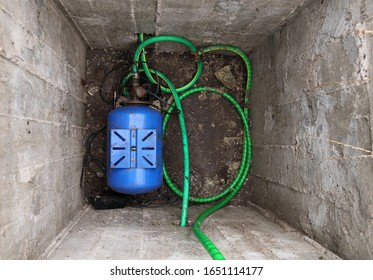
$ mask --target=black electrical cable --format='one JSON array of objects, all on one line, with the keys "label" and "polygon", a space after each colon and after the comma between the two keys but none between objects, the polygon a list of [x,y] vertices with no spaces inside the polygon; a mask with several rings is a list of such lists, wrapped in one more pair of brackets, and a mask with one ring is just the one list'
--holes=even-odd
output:
[{"label": "black electrical cable", "polygon": [[87,193],[84,183],[85,179],[86,171],[89,170],[89,165],[90,161],[97,160],[92,157],[91,152],[92,144],[96,137],[105,130],[107,126],[106,125],[100,128],[100,129],[93,132],[87,137],[84,147],[85,147],[85,151],[83,159],[83,165],[80,180],[80,186],[82,190],[86,200],[90,200],[90,196]]},{"label": "black electrical cable", "polygon": [[[157,100],[161,101],[160,102],[160,107],[155,106],[154,104],[150,104],[149,106],[154,108],[160,111],[165,114],[174,114],[176,115],[180,113],[180,110],[176,108],[174,109],[172,113],[168,113],[167,111],[170,105],[167,101],[161,98],[159,93],[161,93],[159,76],[157,75],[156,74],[157,81],[156,85],[157,85],[156,91],[154,94],[150,89],[149,91],[151,83],[152,84],[146,77],[140,75],[140,80],[142,80],[146,82],[143,84],[144,88],[149,88],[149,89],[146,89],[146,92]],[[162,104],[167,105],[167,107],[161,106],[164,105]]]},{"label": "black electrical cable", "polygon": [[[147,207],[152,208],[156,208],[160,207],[169,206],[175,203],[180,198],[176,197],[172,200],[168,196],[168,198],[161,197],[157,198],[147,199],[133,198],[132,202],[131,200],[132,206],[132,207],[139,208]],[[152,204],[156,201],[160,199],[159,198],[163,200],[168,202],[165,203],[159,204]]]},{"label": "black electrical cable", "polygon": [[[160,105],[161,107],[160,109],[162,113],[166,114],[176,114],[176,115],[180,114],[180,110],[176,108],[170,113],[168,111],[170,105],[167,101],[163,101],[163,103],[161,99],[159,99],[161,103]],[[159,75],[156,75],[157,83],[157,90],[155,95],[156,95],[157,97],[160,90],[161,84],[159,77]],[[162,105],[162,104],[166,104],[167,106],[165,110]],[[157,71],[156,72],[157,74]]]},{"label": "black electrical cable", "polygon": [[[103,87],[110,74],[116,70],[122,67],[129,66],[132,64],[128,63],[120,63],[116,65],[110,70],[110,71],[106,73],[100,85],[99,90],[99,94],[102,100],[107,104],[112,104],[113,100],[109,100],[104,97],[103,92]],[[120,83],[121,79],[119,79],[117,83],[117,88],[116,86],[117,92],[118,93],[119,93],[118,88],[120,87]],[[116,101],[114,98],[114,102]],[[117,95],[120,96],[120,94]],[[119,98],[118,96],[117,98]]]},{"label": "black electrical cable", "polygon": [[95,173],[95,170],[91,169],[90,164],[91,162],[95,164],[98,168],[99,167],[102,172],[105,173],[105,168],[106,168],[104,163],[100,160],[96,158],[95,159],[92,155],[88,155],[87,158],[87,167],[86,169],[91,172],[94,173]]}]

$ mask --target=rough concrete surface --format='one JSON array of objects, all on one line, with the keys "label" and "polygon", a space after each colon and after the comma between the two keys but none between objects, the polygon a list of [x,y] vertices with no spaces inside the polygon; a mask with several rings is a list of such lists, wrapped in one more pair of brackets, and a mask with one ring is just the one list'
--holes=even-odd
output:
[{"label": "rough concrete surface", "polygon": [[[220,43],[234,44],[239,47],[248,50],[260,42],[274,29],[278,27],[291,18],[299,6],[304,4],[305,0],[256,0],[252,1],[234,0],[207,0],[203,1],[197,0],[180,1],[168,0],[143,0],[139,1],[129,0],[112,0],[103,2],[96,0],[59,0],[83,35],[91,48],[104,49],[110,48],[119,50],[133,48],[136,43],[135,34],[141,32],[156,35],[176,35],[186,37],[199,46]],[[178,44],[160,44],[158,51],[171,51],[180,50]]]},{"label": "rough concrete surface", "polygon": [[[242,205],[251,199],[343,258],[352,259],[373,259],[373,81],[372,77],[373,65],[373,2],[366,0],[282,0],[230,1],[226,0],[184,1],[159,0],[137,1],[58,0],[12,1],[0,0],[0,149],[0,259],[36,259],[83,205],[83,199],[79,184],[83,153],[84,129],[84,111],[98,122],[87,129],[90,133],[100,122],[104,123],[109,106],[97,108],[84,108],[85,98],[98,98],[98,83],[117,61],[131,61],[130,57],[112,57],[106,49],[132,49],[135,45],[134,33],[169,34],[187,37],[199,46],[217,43],[227,43],[252,51],[254,77],[251,101],[251,130],[254,144],[252,173],[249,182],[233,203]],[[230,105],[212,95],[201,94],[185,101],[190,141],[193,192],[197,195],[210,195],[231,180],[237,170],[242,138],[239,122]],[[50,258],[157,258],[134,245],[135,256],[120,250],[109,250],[118,242],[105,243],[106,238],[122,241],[125,236],[122,232],[125,223],[134,221],[137,214],[143,221],[139,228],[128,228],[136,234],[144,230],[143,242],[156,247],[160,244],[169,244],[162,238],[163,230],[148,221],[159,212],[170,220],[173,212],[167,208],[154,210],[126,208],[107,212],[88,211],[72,231],[73,241],[64,240]],[[283,229],[271,225],[257,232],[239,225],[232,237],[230,230],[214,223],[215,217],[206,221],[220,230],[210,232],[228,253],[233,243],[235,250],[226,255],[230,258],[319,258],[319,252],[294,246],[291,251],[285,251],[282,237],[291,239]],[[179,86],[194,73],[194,63],[187,54],[164,54],[149,61],[166,73]],[[181,153],[177,122],[175,118],[171,121],[165,160],[176,164],[169,166],[171,177],[181,185]],[[162,258],[208,258],[195,239],[192,244],[190,230],[186,228],[188,239],[177,226],[169,231],[187,253],[180,256],[165,252]],[[229,63],[217,55],[204,61],[206,70],[197,85],[218,86],[215,74]],[[92,48],[100,48],[96,66],[89,79],[85,80],[86,43]],[[71,255],[67,248],[82,237],[76,227],[86,233],[87,228],[103,233],[85,240],[81,254]],[[261,217],[242,207],[248,214],[237,212],[228,219],[248,219],[253,226]],[[243,68],[233,60],[230,69],[239,78]],[[155,47],[155,51],[175,51],[177,47],[163,44]],[[121,222],[117,227],[104,229],[112,221]],[[242,234],[254,237],[258,242],[254,244]],[[99,176],[101,187],[105,188],[104,177]],[[96,149],[103,158],[105,149]],[[302,255],[301,250],[310,250],[310,254]]]},{"label": "rough concrete surface", "polygon": [[79,187],[79,179],[82,161],[83,119],[83,88],[79,81],[85,74],[85,58],[86,44],[70,20],[65,17],[59,7],[50,1],[8,1],[0,0],[0,126],[2,131],[0,138],[0,259],[32,259],[38,257],[80,209],[83,202]]},{"label": "rough concrete surface", "polygon": [[[66,230],[43,256],[44,258],[58,260],[95,259],[103,260],[108,259],[163,260],[167,259],[182,260],[211,259],[209,255],[204,249],[193,234],[191,227],[183,228],[178,225],[179,221],[180,209],[173,207],[165,207],[163,208],[128,208],[112,210],[99,211],[89,208],[74,222],[72,227]],[[203,225],[203,229],[227,259],[287,259],[332,259],[337,257],[320,247],[315,247],[308,243],[300,233],[274,223],[265,217],[256,209],[252,207],[225,207],[217,213],[211,216]],[[194,219],[205,207],[190,207],[190,219]]]},{"label": "rough concrete surface", "polygon": [[373,10],[372,1],[326,0],[328,1],[315,1],[303,8],[295,20],[271,36],[253,52],[254,77],[251,103],[252,111],[252,135],[254,144],[252,178],[252,200],[263,207],[270,209],[280,217],[342,257],[352,259],[373,259],[373,188],[372,117],[373,101],[372,88],[373,52],[372,48]]}]

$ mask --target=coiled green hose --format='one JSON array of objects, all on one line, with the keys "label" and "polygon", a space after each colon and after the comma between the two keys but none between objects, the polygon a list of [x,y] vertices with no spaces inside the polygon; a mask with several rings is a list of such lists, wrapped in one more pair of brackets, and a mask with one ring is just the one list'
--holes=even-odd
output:
[{"label": "coiled green hose", "polygon": [[[150,72],[147,65],[145,51],[145,47],[149,45],[154,43],[170,41],[182,44],[190,48],[191,52],[196,56],[197,66],[197,70],[194,77],[185,85],[179,88],[175,88],[176,92],[181,92],[186,90],[193,86],[197,81],[202,73],[203,65],[202,61],[198,59],[199,55],[197,50],[195,46],[188,40],[184,38],[175,36],[171,36],[167,35],[152,37],[144,41],[143,40],[143,34],[140,34],[140,40],[141,44],[137,47],[136,52],[134,56],[134,61],[133,72],[137,72],[138,65],[140,58],[141,54],[141,59],[142,67],[147,77],[151,82],[156,84],[157,82],[153,77]],[[172,89],[161,86],[161,90],[168,93],[172,93]]]},{"label": "coiled green hose", "polygon": [[[248,93],[250,90],[252,81],[251,66],[249,59],[243,51],[236,47],[228,45],[220,45],[210,46],[198,51],[194,45],[187,39],[175,36],[157,36],[144,40],[143,34],[140,34],[140,44],[137,48],[134,57],[133,71],[126,76],[122,82],[124,86],[129,80],[129,79],[139,72],[143,72],[153,84],[157,82],[153,75],[157,76],[166,83],[167,87],[162,87],[163,91],[172,93],[174,100],[167,112],[171,113],[176,107],[179,111],[179,121],[181,129],[183,149],[184,165],[184,172],[183,191],[180,190],[172,181],[168,174],[165,164],[163,164],[163,170],[165,181],[170,188],[179,196],[182,198],[182,208],[180,222],[180,226],[187,226],[188,205],[188,201],[200,203],[206,203],[220,200],[217,204],[203,211],[197,218],[193,226],[193,232],[210,255],[215,260],[221,260],[225,259],[223,255],[209,238],[204,234],[200,228],[203,222],[207,217],[227,204],[238,192],[242,187],[247,177],[250,167],[252,157],[251,140],[249,133],[248,114]],[[204,198],[191,197],[189,194],[190,179],[188,142],[185,121],[181,101],[191,95],[200,92],[208,92],[218,94],[228,100],[236,110],[242,122],[244,133],[243,151],[239,170],[233,181],[227,188],[217,195]],[[202,62],[200,58],[205,54],[214,51],[223,51],[221,50],[235,52],[244,60],[247,72],[247,78],[245,90],[244,110],[239,104],[231,95],[209,87],[203,87],[191,88],[198,80],[202,72]],[[155,43],[169,41],[183,44],[190,48],[197,58],[197,70],[195,75],[191,81],[179,88],[175,88],[171,81],[162,73],[153,69],[148,68],[146,60],[145,49],[148,45]],[[166,114],[163,123],[164,134],[171,114]],[[142,69],[139,68],[139,61],[141,60]],[[127,91],[124,91],[125,96]]]},{"label": "coiled green hose", "polygon": [[[207,209],[198,216],[193,226],[193,232],[214,260],[222,260],[224,257],[210,239],[201,231],[200,226],[207,217],[221,208],[229,202],[238,192],[242,187],[248,174],[250,168],[251,152],[251,140],[249,136],[249,127],[247,119],[244,112],[236,100],[231,95],[219,91],[213,88],[205,87],[196,87],[198,88],[191,89],[183,93],[180,97],[180,101],[195,93],[202,92],[209,92],[218,94],[228,100],[234,107],[238,113],[243,124],[244,136],[243,152],[239,170],[235,178],[228,188],[227,188],[218,195],[205,198],[199,198],[189,197],[189,200],[195,202],[204,203],[218,200],[219,199],[226,195],[219,203]],[[182,193],[172,181],[169,176],[166,169],[165,164],[163,164],[163,171],[166,182],[177,195],[182,196]],[[170,114],[167,114],[164,119],[163,126],[164,132],[166,129]],[[176,105],[169,107],[168,113],[172,113]]]}]

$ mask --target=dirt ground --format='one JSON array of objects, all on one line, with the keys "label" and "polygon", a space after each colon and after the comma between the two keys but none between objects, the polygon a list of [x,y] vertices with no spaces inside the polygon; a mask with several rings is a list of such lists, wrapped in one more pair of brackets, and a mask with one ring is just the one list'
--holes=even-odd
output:
[{"label": "dirt ground", "polygon": [[[203,93],[198,95],[194,95],[183,101],[183,107],[186,119],[190,151],[191,191],[192,196],[204,197],[214,195],[225,189],[234,178],[240,165],[243,136],[242,125],[236,111],[224,98],[212,93]],[[87,95],[85,112],[86,134],[87,142],[86,147],[89,155],[86,159],[85,175],[82,179],[88,200],[94,203],[98,196],[102,197],[107,194],[114,195],[106,185],[105,171],[106,131],[105,127],[107,115],[113,108],[113,93],[120,90],[118,86],[123,76],[129,72],[133,59],[133,52],[126,52],[95,50],[90,50],[87,55],[86,74],[85,86]],[[239,57],[220,54],[209,54],[203,56],[203,72],[196,85],[214,87],[229,92],[243,105],[245,77],[244,65]],[[194,76],[196,69],[196,63],[194,57],[189,53],[181,54],[169,53],[153,54],[151,50],[146,54],[149,66],[166,74],[177,88],[186,83]],[[164,141],[163,153],[165,162],[171,177],[178,185],[182,186],[183,170],[183,158],[178,117],[176,114],[171,117]],[[180,200],[165,184],[157,191],[148,194],[136,196],[127,196],[115,195],[119,199],[125,198],[128,203],[141,206],[146,205],[180,204]],[[227,88],[216,78],[216,72],[222,70],[226,65],[235,78],[234,84]],[[235,205],[244,205],[248,198],[247,183],[237,196],[231,203]],[[170,94],[164,92],[162,97],[166,99],[170,98]]]}]

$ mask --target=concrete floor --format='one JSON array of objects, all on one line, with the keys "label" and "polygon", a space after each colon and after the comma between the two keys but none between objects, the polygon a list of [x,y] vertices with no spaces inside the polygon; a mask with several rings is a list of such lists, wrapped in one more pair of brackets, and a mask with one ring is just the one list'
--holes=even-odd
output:
[{"label": "concrete floor", "polygon": [[[144,260],[155,259],[210,259],[210,257],[194,236],[190,227],[182,228],[178,226],[180,210],[175,207],[153,208],[127,208],[112,210],[95,210],[88,206],[43,255],[47,259],[140,259]],[[286,226],[282,226],[273,222],[254,207],[225,207],[205,221],[203,228],[206,234],[211,238],[227,259],[328,259],[333,258],[333,254],[308,239],[299,233]],[[206,206],[190,207],[190,219],[193,220]]]}]

